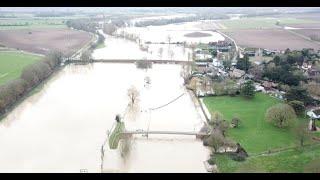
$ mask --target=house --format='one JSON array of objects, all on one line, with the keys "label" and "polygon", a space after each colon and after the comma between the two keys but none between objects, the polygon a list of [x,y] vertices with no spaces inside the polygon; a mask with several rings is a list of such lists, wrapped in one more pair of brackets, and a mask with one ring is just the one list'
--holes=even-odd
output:
[{"label": "house", "polygon": [[311,110],[307,112],[307,115],[312,119],[320,119],[320,109],[315,109],[317,110]]},{"label": "house", "polygon": [[258,83],[254,83],[255,89],[255,91],[260,92],[265,92],[265,90],[263,86],[262,86]]},{"label": "house", "polygon": [[234,70],[230,72],[229,75],[231,78],[240,78],[244,76],[245,75],[245,71],[238,69],[234,68],[236,69],[232,69]]},{"label": "house", "polygon": [[262,85],[265,89],[265,90],[269,91],[270,90],[274,90],[272,89],[277,88],[278,84],[273,82],[265,81],[262,83]]},{"label": "house", "polygon": [[257,53],[255,48],[246,48],[243,50],[243,54],[250,56],[255,57]]},{"label": "house", "polygon": [[305,72],[306,72],[313,67],[312,66],[312,65],[309,64],[304,62],[301,67],[301,69]]},{"label": "house", "polygon": [[219,41],[217,42],[209,42],[208,44],[210,49],[211,49],[223,52],[227,52],[231,49],[232,45],[232,43],[227,41]]},{"label": "house", "polygon": [[313,68],[308,69],[308,74],[310,79],[311,78],[312,79],[320,76],[320,70],[316,69],[312,67]]},{"label": "house", "polygon": [[263,49],[263,55],[268,56],[274,55],[280,53],[280,52],[275,50]]}]

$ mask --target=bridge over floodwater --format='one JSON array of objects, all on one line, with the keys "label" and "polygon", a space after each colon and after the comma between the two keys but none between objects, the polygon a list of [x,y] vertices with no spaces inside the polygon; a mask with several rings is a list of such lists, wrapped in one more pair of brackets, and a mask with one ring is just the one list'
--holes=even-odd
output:
[{"label": "bridge over floodwater", "polygon": [[[192,61],[178,60],[159,59],[91,59],[91,60],[87,62],[94,62],[111,63],[135,63],[139,61],[144,61],[151,62],[155,64],[192,64]],[[71,63],[84,63],[87,61],[82,61],[78,58],[66,58],[65,61],[67,61]]]},{"label": "bridge over floodwater", "polygon": [[159,134],[176,135],[195,135],[195,136],[200,138],[201,137],[208,136],[209,134],[210,133],[200,132],[194,132],[178,131],[142,131],[144,130],[140,131],[130,131],[126,130],[122,132],[121,133],[121,134],[126,136],[127,135],[141,134],[145,135],[154,134]]}]

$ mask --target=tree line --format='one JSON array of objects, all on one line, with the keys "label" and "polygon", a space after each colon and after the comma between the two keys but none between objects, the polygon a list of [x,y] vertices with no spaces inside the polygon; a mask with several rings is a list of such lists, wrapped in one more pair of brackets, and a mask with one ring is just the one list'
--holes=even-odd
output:
[{"label": "tree line", "polygon": [[73,29],[81,30],[89,32],[96,33],[97,27],[98,27],[98,23],[97,22],[91,21],[87,19],[78,19],[74,20],[70,20],[66,21],[66,25],[70,28],[75,28]]},{"label": "tree line", "polygon": [[10,81],[0,86],[0,114],[5,113],[8,109],[10,107],[31,90],[40,83],[52,74],[56,68],[60,65],[63,55],[59,52],[51,52],[51,53],[44,58],[44,59],[25,67],[22,72],[20,77],[16,79]]},{"label": "tree line", "polygon": [[195,16],[183,17],[176,18],[170,19],[162,19],[154,20],[156,19],[141,21],[137,22],[136,21],[134,25],[137,27],[154,26],[166,25],[168,24],[179,23],[195,21],[202,20],[209,20],[222,19],[226,19],[230,18],[226,15],[220,14],[199,14]]}]

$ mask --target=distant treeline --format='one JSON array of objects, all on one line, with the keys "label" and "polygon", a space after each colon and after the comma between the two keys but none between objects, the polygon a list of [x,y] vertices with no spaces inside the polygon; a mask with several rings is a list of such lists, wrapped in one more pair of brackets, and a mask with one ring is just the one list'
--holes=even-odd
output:
[{"label": "distant treeline", "polygon": [[0,18],[17,18],[17,16],[13,15],[0,15]]},{"label": "distant treeline", "polygon": [[57,17],[72,16],[76,14],[72,12],[71,12],[44,12],[42,13],[34,14],[35,17]]},{"label": "distant treeline", "polygon": [[98,27],[98,23],[96,22],[91,21],[87,19],[78,19],[76,20],[68,20],[66,23],[66,24],[69,28],[73,28],[79,30],[81,30],[89,32],[96,33]]},{"label": "distant treeline", "polygon": [[28,26],[31,24],[29,22],[26,22],[22,23],[0,23],[0,26]]},{"label": "distant treeline", "polygon": [[35,63],[25,67],[22,72],[20,78],[12,80],[0,86],[0,114],[4,113],[13,105],[20,99],[29,92],[36,86],[52,74],[56,68],[60,65],[63,55],[59,52],[52,52],[43,59]]},{"label": "distant treeline", "polygon": [[220,14],[203,14],[199,15],[186,17],[184,17],[169,19],[162,19],[154,20],[156,19],[137,22],[134,25],[138,27],[151,26],[167,25],[168,24],[179,23],[196,21],[201,20],[207,20],[222,19],[226,19],[230,18],[226,15]]}]

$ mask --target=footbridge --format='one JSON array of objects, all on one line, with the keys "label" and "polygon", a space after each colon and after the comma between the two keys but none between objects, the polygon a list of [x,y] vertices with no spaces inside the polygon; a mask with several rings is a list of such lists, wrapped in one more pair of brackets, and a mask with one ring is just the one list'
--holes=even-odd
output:
[{"label": "footbridge", "polygon": [[[87,62],[93,62],[110,63],[135,63],[139,61],[144,61],[151,62],[155,64],[188,64],[192,64],[192,61],[178,60],[159,59],[91,59],[91,60]],[[71,63],[81,63],[86,62],[81,60],[78,58],[66,58],[65,61],[67,61]]]},{"label": "footbridge", "polygon": [[142,130],[140,131],[138,130],[134,131],[130,131],[126,130],[121,133],[126,136],[127,135],[141,134],[144,135],[155,134],[159,134],[176,135],[194,135],[198,137],[202,137],[207,136],[210,134],[203,132],[194,132],[178,131],[146,131]]}]

